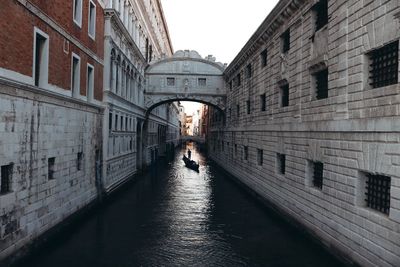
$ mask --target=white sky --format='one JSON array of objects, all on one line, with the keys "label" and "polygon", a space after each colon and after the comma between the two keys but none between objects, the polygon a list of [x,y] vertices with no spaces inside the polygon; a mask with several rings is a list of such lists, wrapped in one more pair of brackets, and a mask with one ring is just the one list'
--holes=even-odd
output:
[{"label": "white sky", "polygon": [[[196,50],[203,58],[210,54],[216,57],[216,61],[229,64],[239,52],[277,3],[280,0],[161,0],[174,50]],[[181,102],[185,107],[186,114],[190,114],[197,109],[200,104],[194,102]]]}]

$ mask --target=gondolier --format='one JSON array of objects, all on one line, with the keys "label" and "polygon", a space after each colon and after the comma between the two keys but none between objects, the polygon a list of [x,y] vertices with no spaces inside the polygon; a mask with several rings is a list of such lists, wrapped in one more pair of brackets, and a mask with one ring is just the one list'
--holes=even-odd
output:
[{"label": "gondolier", "polygon": [[188,158],[191,159],[191,150],[189,148],[187,154],[188,154]]}]

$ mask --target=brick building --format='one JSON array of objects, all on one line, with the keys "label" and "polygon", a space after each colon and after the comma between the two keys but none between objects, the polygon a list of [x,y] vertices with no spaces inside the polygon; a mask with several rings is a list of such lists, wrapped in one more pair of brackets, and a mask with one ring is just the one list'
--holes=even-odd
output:
[{"label": "brick building", "polygon": [[213,159],[290,220],[303,227],[331,250],[363,266],[400,266],[400,180],[399,75],[400,1],[281,0],[225,71],[227,94],[226,118],[215,110],[210,112],[211,123],[209,147]]},{"label": "brick building", "polygon": [[3,259],[22,247],[28,244],[49,229],[95,199],[98,191],[102,145],[102,125],[103,109],[101,105],[103,88],[103,37],[104,33],[103,2],[94,0],[55,1],[17,1],[1,0],[0,7],[0,132],[1,137],[0,146],[0,259]]}]

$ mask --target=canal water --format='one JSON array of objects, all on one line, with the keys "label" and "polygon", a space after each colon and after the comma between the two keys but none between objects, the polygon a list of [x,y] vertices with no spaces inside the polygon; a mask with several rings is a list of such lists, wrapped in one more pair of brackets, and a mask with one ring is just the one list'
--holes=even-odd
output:
[{"label": "canal water", "polygon": [[177,154],[172,162],[151,168],[150,172],[127,186],[99,208],[87,215],[77,224],[70,227],[44,245],[33,255],[18,265],[32,267],[129,266],[277,266],[319,266],[344,266],[332,256],[256,201],[218,169],[210,164],[203,155],[192,149],[192,158],[201,164],[199,173],[186,168],[181,158],[184,150]]}]

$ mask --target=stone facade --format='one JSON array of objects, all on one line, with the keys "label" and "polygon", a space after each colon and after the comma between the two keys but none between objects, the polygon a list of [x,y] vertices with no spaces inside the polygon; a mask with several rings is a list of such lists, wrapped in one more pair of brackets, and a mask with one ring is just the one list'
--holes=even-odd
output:
[{"label": "stone facade", "polygon": [[0,260],[4,259],[32,241],[94,200],[101,189],[101,162],[103,109],[101,104],[103,87],[103,5],[101,1],[75,1],[78,5],[73,5],[73,1],[58,1],[2,1],[0,11],[0,48],[0,168]]},{"label": "stone facade", "polygon": [[166,144],[173,143],[176,147],[179,137],[178,111],[176,104],[160,106],[147,115],[144,100],[144,93],[146,88],[145,73],[146,66],[153,61],[172,55],[172,48],[160,1],[109,0],[105,2],[105,34],[104,45],[105,49],[104,84],[104,101],[106,105],[103,134],[104,138],[104,182],[106,191],[111,191],[129,178],[140,169],[155,161],[158,156],[165,154]]},{"label": "stone facade", "polygon": [[[225,117],[214,110],[210,114],[209,152],[215,161],[264,199],[306,229],[332,250],[363,266],[400,266],[400,137],[399,110],[400,88],[398,74],[398,52],[400,3],[396,1],[329,1],[281,0],[225,71],[227,98]],[[392,64],[391,69],[374,63],[383,53],[386,65]],[[368,196],[381,200],[367,202]],[[382,73],[391,74],[381,78]],[[327,13],[323,14],[326,3]]]}]

